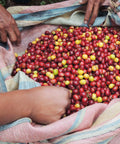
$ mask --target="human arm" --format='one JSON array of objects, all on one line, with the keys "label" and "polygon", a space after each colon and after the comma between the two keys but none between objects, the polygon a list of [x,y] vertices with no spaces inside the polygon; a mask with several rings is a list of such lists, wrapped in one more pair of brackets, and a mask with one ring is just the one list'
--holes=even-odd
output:
[{"label": "human arm", "polygon": [[19,32],[17,25],[15,21],[9,12],[1,5],[0,6],[0,41],[5,42],[7,41],[7,37],[9,37],[10,41],[15,44],[19,44],[21,40],[20,30]]},{"label": "human arm", "polygon": [[3,125],[14,121],[21,118],[27,117],[31,118],[34,122],[42,124],[48,124],[55,121],[60,119],[65,113],[65,111],[68,106],[70,102],[70,94],[69,90],[65,89],[66,88],[62,88],[47,86],[43,86],[45,87],[38,87],[27,90],[19,90],[0,94],[0,125]]}]

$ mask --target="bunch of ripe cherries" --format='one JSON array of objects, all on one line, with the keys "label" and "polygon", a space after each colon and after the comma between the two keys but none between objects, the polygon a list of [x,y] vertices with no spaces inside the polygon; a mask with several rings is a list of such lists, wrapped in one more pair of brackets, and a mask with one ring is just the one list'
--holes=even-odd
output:
[{"label": "bunch of ripe cherries", "polygon": [[65,87],[69,89],[72,93],[71,102],[69,109],[67,109],[66,114],[68,115],[77,111],[89,105],[96,103],[104,103],[108,104],[112,99],[120,97],[120,32],[113,28],[101,27],[89,27],[91,28],[83,27],[73,27],[65,28],[61,26],[51,32],[47,31],[35,40],[29,43],[27,48],[25,52],[22,56],[16,56],[17,61],[16,62],[12,74],[13,77],[18,71],[22,71],[31,78],[41,84],[41,86],[50,86]]}]

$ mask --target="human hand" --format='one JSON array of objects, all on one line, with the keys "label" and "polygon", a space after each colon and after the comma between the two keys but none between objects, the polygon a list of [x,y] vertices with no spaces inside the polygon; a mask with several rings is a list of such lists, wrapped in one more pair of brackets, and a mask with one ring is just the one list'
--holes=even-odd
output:
[{"label": "human hand", "polygon": [[87,3],[86,14],[85,13],[84,23],[89,25],[90,26],[93,24],[97,16],[98,16],[99,8],[101,5],[105,0],[81,0],[80,3],[80,4],[84,4]]},{"label": "human hand", "polygon": [[29,98],[31,102],[31,105],[32,111],[30,115],[30,118],[35,122],[43,124],[48,124],[52,122],[54,122],[58,120],[65,114],[66,110],[70,103],[70,98],[71,96],[70,91],[64,88],[59,87],[47,86],[43,86],[45,87],[40,87],[34,88],[29,91]]},{"label": "human hand", "polygon": [[7,36],[8,36],[11,42],[15,44],[19,44],[21,40],[20,32],[19,31],[17,27],[17,25],[15,21],[9,12],[1,5],[0,6],[0,41],[5,42],[7,41]]}]

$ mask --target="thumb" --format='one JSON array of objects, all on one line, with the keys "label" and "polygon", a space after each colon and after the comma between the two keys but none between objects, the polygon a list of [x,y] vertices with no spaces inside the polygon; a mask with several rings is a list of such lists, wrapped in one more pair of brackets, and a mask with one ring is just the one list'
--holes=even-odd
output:
[{"label": "thumb", "polygon": [[80,5],[81,4],[84,4],[88,2],[88,0],[79,0]]}]

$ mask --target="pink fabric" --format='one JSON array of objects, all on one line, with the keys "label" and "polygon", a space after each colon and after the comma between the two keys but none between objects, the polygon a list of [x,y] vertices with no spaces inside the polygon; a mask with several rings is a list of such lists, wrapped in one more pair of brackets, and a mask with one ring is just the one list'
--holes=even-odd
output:
[{"label": "pink fabric", "polygon": [[[0,133],[0,141],[11,142],[21,142],[25,143],[30,142],[36,142],[38,141],[52,138],[50,142],[52,143],[56,140],[61,138],[63,137],[59,137],[60,135],[64,137],[65,136],[65,132],[71,128],[75,122],[77,115],[78,117],[79,112],[72,115],[58,121],[49,125],[44,126],[31,123],[23,123],[8,129],[1,132]],[[9,48],[10,48],[8,51],[1,47],[0,48],[0,69],[9,66],[15,62],[14,52],[20,53],[24,51],[25,51],[29,42],[33,41],[43,33],[47,30],[52,31],[50,30],[56,29],[56,26],[44,25],[40,25],[33,27],[34,28],[27,29],[21,32],[22,40],[21,44],[18,46],[12,46],[10,42],[8,40]],[[118,99],[113,101],[108,105],[102,104],[97,104],[90,106],[86,108],[85,113],[82,120],[82,116],[80,114],[80,119],[81,121],[76,128],[75,128],[66,135],[71,135],[75,133],[88,131],[92,129],[91,127],[98,117],[107,109],[114,105],[114,103],[118,102],[119,100]],[[119,142],[119,138],[120,128],[119,128],[114,131],[112,131],[108,133],[94,137],[85,139],[80,139],[76,141],[69,142],[69,144],[90,144],[99,142],[108,138],[115,135],[116,137],[109,143],[112,144],[118,144]],[[37,9],[44,10],[54,8],[55,5],[49,5],[47,6],[42,6],[41,8],[36,6],[35,7],[33,6],[23,11],[22,13],[29,12],[34,12],[39,10]],[[75,0],[70,0],[72,1],[65,1],[64,6],[68,6],[75,2]],[[56,8],[63,7],[63,2],[58,4],[56,4]],[[102,122],[99,126],[100,126],[104,125],[103,124]],[[108,121],[104,122],[107,123]],[[55,138],[56,136],[56,139],[52,139]]]},{"label": "pink fabric", "polygon": [[[55,139],[53,139],[49,142],[54,143],[55,140],[61,138],[59,135],[62,135],[64,139],[64,132],[66,132],[73,124],[75,120],[78,113],[76,113],[69,116],[51,124],[44,126],[39,125],[32,123],[23,123],[8,129],[1,132],[0,133],[0,141],[11,142],[23,142],[25,143],[30,142],[34,142],[37,144],[39,144],[35,142],[42,140],[47,139],[49,139],[54,137],[58,137]],[[78,127],[72,131],[68,134],[66,135],[71,135],[74,133],[72,132],[77,133],[81,131],[83,132],[86,131],[90,131],[88,130],[94,129],[94,127],[92,128],[91,127],[95,121],[104,111],[115,103],[119,101],[119,99],[118,99],[111,101],[110,105],[107,106],[106,104],[97,104],[90,106],[86,108],[85,115]],[[73,141],[68,144],[93,144],[95,141],[96,143],[111,137],[113,136],[117,136],[109,143],[112,144],[118,144],[119,142],[119,135],[116,135],[120,133],[120,128],[119,128],[114,131],[109,132],[99,136],[85,139],[82,139],[77,141]],[[101,124],[102,125],[105,123]],[[99,125],[98,127],[100,127]],[[95,128],[97,128],[96,126]]]},{"label": "pink fabric", "polygon": [[15,58],[13,48],[10,41],[8,39],[9,49],[10,50],[7,50],[4,48],[0,46],[0,69],[8,65],[10,65],[14,63],[15,62]]},{"label": "pink fabric", "polygon": [[[17,142],[36,142],[41,140],[48,139],[53,137],[57,137],[65,132],[72,126],[75,121],[77,114],[78,113],[76,113],[69,116],[51,124],[44,126],[33,124],[27,123],[19,124],[19,125],[8,129],[4,131],[0,132],[0,141]],[[103,104],[97,104],[87,107],[85,114],[85,115],[82,121],[77,128],[70,132],[77,132],[82,130],[89,129],[92,125],[98,116],[106,109],[107,105]]]}]

